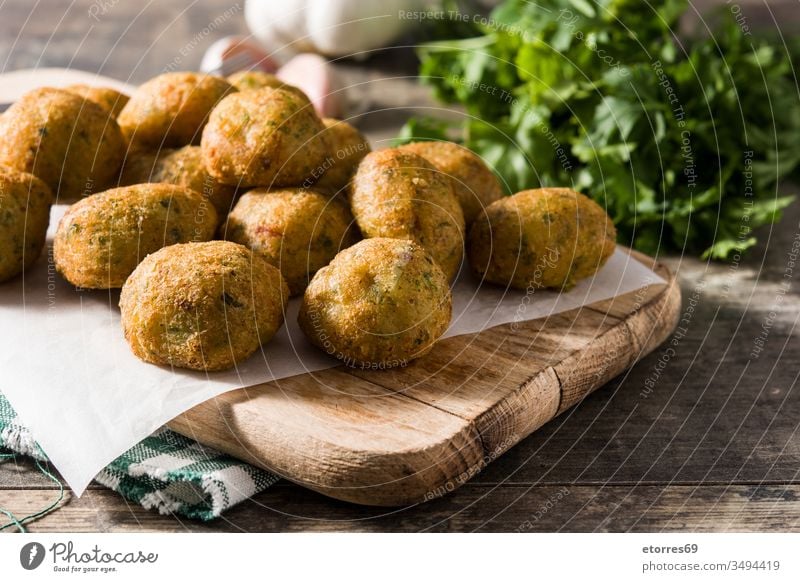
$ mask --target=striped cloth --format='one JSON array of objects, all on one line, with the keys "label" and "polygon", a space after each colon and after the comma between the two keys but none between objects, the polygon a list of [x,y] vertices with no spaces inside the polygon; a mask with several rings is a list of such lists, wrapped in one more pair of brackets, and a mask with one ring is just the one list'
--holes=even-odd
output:
[{"label": "striped cloth", "polygon": [[[176,513],[192,519],[209,520],[219,517],[222,512],[267,488],[278,480],[277,476],[223,454],[163,427],[116,459],[97,475],[96,481],[148,509],[156,508],[161,514]],[[17,419],[16,414],[5,397],[0,392],[0,448],[46,461],[46,457],[27,429]]]}]

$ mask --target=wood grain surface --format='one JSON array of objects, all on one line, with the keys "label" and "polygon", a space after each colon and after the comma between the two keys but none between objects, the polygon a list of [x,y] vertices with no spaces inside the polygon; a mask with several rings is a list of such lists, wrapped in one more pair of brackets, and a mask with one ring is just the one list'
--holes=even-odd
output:
[{"label": "wood grain surface", "polygon": [[[208,524],[148,511],[95,484],[80,500],[68,494],[59,510],[30,525],[30,531],[513,531],[538,532],[561,531],[800,531],[800,327],[800,302],[795,273],[788,272],[788,254],[800,235],[800,205],[794,204],[779,224],[759,231],[760,244],[733,266],[680,255],[658,256],[678,276],[684,304],[678,331],[666,344],[507,451],[454,493],[427,503],[388,510],[339,502],[284,480]],[[137,83],[157,74],[179,57],[186,70],[198,67],[204,49],[222,35],[246,33],[241,12],[222,20],[209,35],[197,35],[233,4],[230,0],[171,0],[167,2],[114,2],[96,21],[87,15],[95,0],[6,0],[0,8],[0,57],[4,71],[35,67],[73,67]],[[352,119],[377,147],[386,145],[409,116],[428,107],[441,107],[415,79],[416,65],[410,49],[383,52],[363,64],[340,63],[346,82],[359,87],[364,108]],[[56,496],[53,483],[38,472],[29,460],[21,458],[0,464],[0,506],[22,514],[48,505]],[[800,28],[800,14],[793,0],[768,3],[773,14],[751,0],[740,3],[750,22],[772,28],[776,20],[788,32]],[[694,0],[695,7],[708,8],[725,0]],[[765,350],[754,358],[753,345],[765,335]],[[781,194],[798,193],[798,188],[784,185]]]},{"label": "wood grain surface", "polygon": [[340,500],[369,505],[394,506],[418,503],[441,497],[462,486],[518,442],[648,354],[671,334],[678,320],[681,300],[678,285],[667,268],[634,251],[631,256],[655,270],[666,281],[602,302],[536,320],[498,326],[485,331],[441,340],[427,355],[402,368],[380,371],[355,370],[344,366],[272,382],[223,394],[190,410],[169,423],[170,428],[193,439],[274,472],[291,481]]}]

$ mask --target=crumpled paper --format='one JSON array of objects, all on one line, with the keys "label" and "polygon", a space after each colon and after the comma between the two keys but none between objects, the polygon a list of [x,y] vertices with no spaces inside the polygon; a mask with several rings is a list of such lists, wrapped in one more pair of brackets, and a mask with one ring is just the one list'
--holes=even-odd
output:
[{"label": "crumpled paper", "polygon": [[[76,495],[80,495],[97,473],[111,461],[176,416],[198,404],[227,391],[340,365],[337,361],[309,343],[296,323],[299,299],[290,301],[285,327],[267,345],[235,370],[210,374],[147,364],[137,359],[129,349],[120,327],[119,291],[80,291],[56,274],[51,247],[34,266],[21,276],[0,286],[0,368],[3,372],[2,390],[26,426]],[[594,277],[581,282],[567,294],[541,291],[528,295],[523,291],[512,291],[489,285],[479,287],[472,276],[465,272],[453,288],[453,317],[447,336],[471,333],[505,323],[535,319],[620,295],[662,281],[656,274],[619,249]],[[50,228],[51,236],[66,207],[54,207]]]}]

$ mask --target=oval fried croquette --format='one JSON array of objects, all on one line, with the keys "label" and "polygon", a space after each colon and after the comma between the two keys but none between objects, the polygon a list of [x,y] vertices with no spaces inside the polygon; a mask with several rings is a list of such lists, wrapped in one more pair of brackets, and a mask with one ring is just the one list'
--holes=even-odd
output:
[{"label": "oval fried croquette", "polygon": [[428,141],[411,143],[400,147],[398,149],[419,155],[427,160],[435,167],[450,178],[456,195],[464,212],[465,223],[469,226],[488,205],[504,196],[504,191],[498,179],[481,158],[467,148],[451,142],[443,141]]},{"label": "oval fried croquette", "polygon": [[532,288],[571,288],[579,280],[592,275],[603,266],[614,251],[616,234],[614,225],[603,209],[588,197],[566,188],[543,188],[523,191],[495,202],[488,207],[485,214],[474,222],[469,235],[469,261],[476,273],[490,282],[521,289]]},{"label": "oval fried croquette", "polygon": [[97,87],[81,84],[77,84],[66,87],[65,90],[71,93],[75,94],[104,107],[116,119],[129,100],[128,96],[112,88],[106,87]]},{"label": "oval fried croquette", "polygon": [[187,146],[177,149],[165,149],[158,151],[134,151],[129,153],[124,163],[119,185],[132,185],[146,183],[167,183],[189,188],[201,193],[214,207],[221,221],[231,209],[236,191],[235,187],[219,183],[205,172],[200,146]]},{"label": "oval fried croquette", "polygon": [[326,162],[322,169],[325,173],[316,181],[315,186],[337,193],[344,189],[355,172],[359,163],[371,150],[369,143],[363,135],[354,127],[346,122],[330,118],[323,119],[330,148]]},{"label": "oval fried croquette", "polygon": [[334,260],[315,275],[305,292],[298,320],[302,330],[315,345],[349,365],[374,368],[388,368],[402,365],[425,354],[448,327],[452,309],[452,300],[447,278],[429,253],[412,240],[373,238],[364,240],[338,254]]},{"label": "oval fried croquette", "polygon": [[240,186],[257,186],[274,187],[303,185],[325,161],[329,148],[322,123],[305,97],[284,89],[265,88],[234,94],[227,97],[215,108],[203,133],[201,145],[207,172],[223,183]]},{"label": "oval fried croquette", "polygon": [[356,228],[350,212],[339,199],[331,199],[317,192],[303,189],[268,190],[256,189],[248,192],[241,197],[221,229],[224,238],[244,245],[261,254],[274,266],[279,269],[287,282],[292,296],[302,293],[313,275],[332,260],[341,249],[351,246],[357,239]]},{"label": "oval fried croquette", "polygon": [[46,183],[60,201],[71,200],[101,191],[110,186],[117,176],[127,147],[119,127],[106,109],[90,100],[60,89],[43,88],[27,93],[0,117],[0,163],[20,171],[34,174]]},{"label": "oval fried croquette", "polygon": [[8,280],[21,273],[38,259],[45,244],[47,227],[49,223],[50,209],[53,197],[50,188],[41,180],[30,174],[0,166],[0,283]]},{"label": "oval fried croquette", "polygon": [[255,253],[238,244],[223,241],[171,245],[150,255],[138,266],[122,288],[120,303],[124,335],[135,355],[146,362],[205,371],[216,371],[230,368],[249,357],[262,344],[270,340],[283,323],[288,290],[278,270]]},{"label": "oval fried croquette", "polygon": [[437,261],[450,281],[458,272],[463,257],[465,224],[462,211],[449,180],[426,160],[418,155],[393,149],[385,149],[368,154],[359,165],[350,185],[350,198],[351,210],[364,237],[384,237],[414,240],[424,247]]},{"label": "oval fried croquette", "polygon": [[141,85],[118,116],[119,125],[131,144],[147,148],[178,147],[199,142],[202,130],[208,120],[211,110],[228,94],[237,90],[221,77],[190,72],[175,72],[160,75]]},{"label": "oval fried croquette", "polygon": [[56,268],[68,282],[80,287],[98,289],[120,288],[130,274],[147,255],[165,246],[192,241],[208,241],[213,237],[217,222],[216,210],[199,193],[187,188],[164,184],[143,184],[109,190],[80,201],[69,208],[59,224],[54,241],[54,253]]}]

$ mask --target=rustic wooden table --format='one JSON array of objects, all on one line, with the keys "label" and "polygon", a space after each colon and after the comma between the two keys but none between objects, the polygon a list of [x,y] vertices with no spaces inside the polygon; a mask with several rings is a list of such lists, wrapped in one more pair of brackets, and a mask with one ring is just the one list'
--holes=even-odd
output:
[{"label": "rustic wooden table", "polygon": [[[97,485],[79,499],[68,496],[60,509],[30,526],[31,531],[703,531],[800,531],[800,390],[796,390],[800,365],[800,303],[789,254],[800,242],[800,205],[794,204],[779,225],[762,233],[763,243],[737,265],[709,264],[690,257],[661,257],[679,273],[684,296],[685,333],[674,350],[659,349],[628,372],[509,451],[460,490],[424,505],[390,510],[361,507],[333,501],[284,481],[228,512],[219,520],[206,524],[141,509]],[[232,1],[135,3],[112,0],[51,0],[34,5],[26,0],[12,0],[0,7],[0,57],[6,71],[35,66],[70,66],[140,83],[178,58],[181,68],[196,68],[205,48],[219,36],[244,31],[242,5]],[[416,69],[408,53],[394,52],[361,66],[347,65],[344,72],[349,80],[369,80],[368,95],[373,112],[364,113],[358,122],[377,146],[392,136],[411,111],[409,104],[425,103],[426,93],[409,80],[397,79]],[[0,506],[23,516],[47,506],[57,493],[28,460],[0,463]],[[766,343],[760,355],[752,351],[759,341]]]}]

